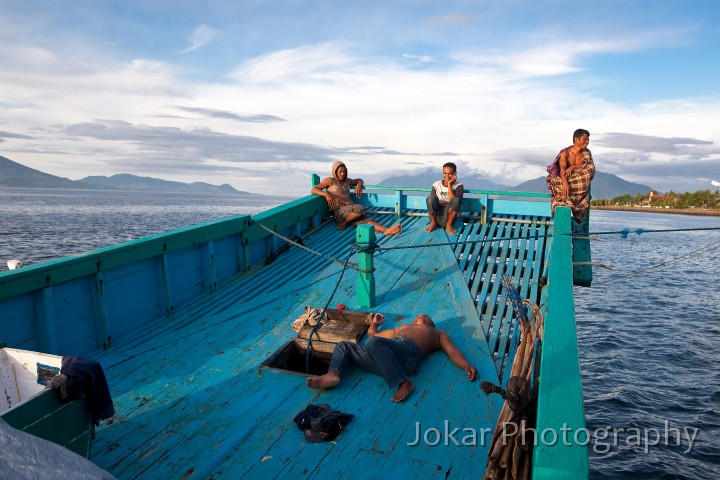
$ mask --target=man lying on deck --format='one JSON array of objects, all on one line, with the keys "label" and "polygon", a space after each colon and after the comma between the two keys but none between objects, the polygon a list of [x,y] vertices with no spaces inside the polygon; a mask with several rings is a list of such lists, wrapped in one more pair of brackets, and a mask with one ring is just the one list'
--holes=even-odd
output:
[{"label": "man lying on deck", "polygon": [[307,378],[307,386],[317,389],[336,387],[341,381],[342,376],[350,365],[369,371],[383,377],[390,388],[398,387],[392,398],[392,402],[403,402],[414,389],[414,384],[409,378],[410,374],[414,373],[421,360],[431,352],[442,350],[454,364],[465,371],[470,382],[476,378],[477,371],[466,359],[462,352],[455,347],[447,334],[441,330],[436,329],[433,321],[428,315],[419,314],[411,324],[402,325],[396,328],[378,332],[377,328],[384,323],[384,314],[376,313],[367,332],[368,338],[364,348],[352,342],[339,342],[335,347],[327,373],[321,376],[311,376]]}]

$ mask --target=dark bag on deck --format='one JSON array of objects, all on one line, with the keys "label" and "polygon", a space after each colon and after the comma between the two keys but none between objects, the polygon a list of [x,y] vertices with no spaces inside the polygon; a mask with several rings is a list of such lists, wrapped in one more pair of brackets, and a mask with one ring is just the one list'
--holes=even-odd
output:
[{"label": "dark bag on deck", "polygon": [[354,415],[340,412],[332,409],[328,404],[320,404],[316,405],[310,404],[303,411],[296,415],[294,421],[297,425],[299,429],[303,431],[307,440],[312,443],[316,443],[324,441],[331,441],[337,436],[354,417]]}]

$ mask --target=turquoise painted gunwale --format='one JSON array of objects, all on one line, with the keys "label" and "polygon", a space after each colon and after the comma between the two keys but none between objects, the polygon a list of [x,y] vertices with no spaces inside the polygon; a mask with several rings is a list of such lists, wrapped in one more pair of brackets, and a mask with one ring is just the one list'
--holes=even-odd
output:
[{"label": "turquoise painted gunwale", "polygon": [[[252,217],[241,215],[221,219],[96,250],[80,256],[57,260],[12,271],[0,272],[0,316],[4,321],[1,336],[13,347],[26,348],[29,343],[48,353],[61,354],[78,339],[58,340],[58,322],[64,311],[52,311],[72,293],[64,293],[59,299],[56,290],[69,284],[74,291],[79,280],[91,292],[87,296],[95,303],[88,311],[93,317],[90,323],[95,329],[95,346],[84,352],[73,351],[67,353],[90,354],[108,347],[113,329],[112,310],[122,307],[122,300],[108,301],[104,277],[119,269],[147,262],[164,286],[164,299],[158,301],[165,309],[159,308],[156,321],[193,306],[193,299],[176,304],[173,299],[174,279],[168,275],[176,255],[200,263],[191,284],[204,295],[211,295],[223,284],[231,283],[262,266],[266,257],[283,242],[254,223],[259,222],[278,232],[291,237],[302,234],[318,226],[327,215],[327,206],[323,198],[310,195]],[[548,285],[543,293],[545,318],[545,341],[540,360],[541,372],[537,430],[554,429],[557,433],[565,426],[575,429],[585,428],[572,292],[572,259],[568,208],[560,207],[556,211],[554,236],[548,238]],[[469,191],[463,209],[485,216],[515,214],[549,216],[549,204],[541,201],[524,202],[504,199],[510,197],[537,200],[546,199],[548,195],[520,192]],[[534,458],[534,478],[588,478],[587,449],[581,445],[557,445],[536,447]],[[362,201],[366,204],[394,210],[401,216],[406,210],[424,210],[426,189],[411,187],[368,187]],[[14,337],[13,325],[7,325],[7,312],[34,324],[35,340]],[[232,264],[236,275],[217,280],[215,273],[217,263],[228,259],[215,258],[214,244],[222,245]],[[374,189],[394,192],[389,194],[374,193]],[[421,195],[408,195],[409,190]]]}]

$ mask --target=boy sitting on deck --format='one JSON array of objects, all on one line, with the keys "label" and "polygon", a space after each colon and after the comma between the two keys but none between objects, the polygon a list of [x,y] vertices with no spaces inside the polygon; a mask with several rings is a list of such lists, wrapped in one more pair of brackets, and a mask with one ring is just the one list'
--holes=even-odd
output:
[{"label": "boy sitting on deck", "polygon": [[332,177],[327,178],[311,189],[311,193],[324,196],[326,200],[340,231],[344,230],[347,225],[356,225],[362,223],[370,223],[378,233],[389,235],[398,234],[401,230],[401,224],[397,224],[390,227],[385,227],[377,222],[365,216],[365,209],[363,205],[353,203],[350,197],[350,187],[355,187],[355,194],[359,199],[362,195],[363,179],[352,179],[347,177],[347,168],[343,162],[335,161],[332,166]]},{"label": "boy sitting on deck", "polygon": [[391,400],[395,402],[403,402],[414,389],[414,385],[407,375],[414,373],[422,359],[432,352],[442,350],[454,364],[465,371],[470,382],[476,378],[477,371],[466,359],[462,352],[455,347],[447,334],[441,330],[436,329],[433,321],[428,315],[420,314],[415,318],[412,324],[405,324],[393,329],[378,332],[377,328],[384,323],[384,315],[376,312],[367,333],[368,337],[364,348],[354,343],[345,341],[338,343],[334,349],[328,372],[321,376],[311,376],[307,378],[307,385],[314,389],[333,388],[339,384],[344,373],[351,364],[362,369],[382,376],[390,388],[398,387]]}]

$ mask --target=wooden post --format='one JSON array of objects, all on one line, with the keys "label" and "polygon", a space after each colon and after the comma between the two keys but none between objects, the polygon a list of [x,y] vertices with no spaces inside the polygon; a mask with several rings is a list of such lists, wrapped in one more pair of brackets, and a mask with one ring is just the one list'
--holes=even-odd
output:
[{"label": "wooden post", "polygon": [[[358,262],[360,271],[358,278],[358,308],[373,308],[375,305],[375,288],[374,265],[373,252],[360,252]],[[376,238],[373,226],[366,224],[360,224],[356,230],[356,242],[362,249],[374,244]]]},{"label": "wooden post", "polygon": [[573,237],[572,244],[572,256],[573,262],[579,262],[573,266],[573,281],[574,285],[590,287],[592,282],[592,266],[589,264],[592,262],[589,235],[589,225],[590,209],[589,207],[584,221],[579,225],[573,220],[571,229]]}]

